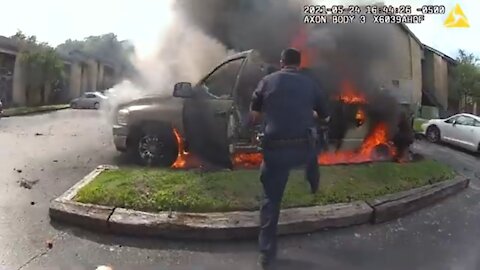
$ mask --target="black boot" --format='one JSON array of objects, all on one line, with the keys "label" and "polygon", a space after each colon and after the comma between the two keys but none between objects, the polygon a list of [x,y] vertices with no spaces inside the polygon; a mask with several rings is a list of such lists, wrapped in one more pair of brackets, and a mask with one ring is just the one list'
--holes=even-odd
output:
[{"label": "black boot", "polygon": [[261,266],[263,270],[271,270],[273,266],[274,262],[276,258],[276,252],[269,254],[265,252],[261,252],[259,256],[258,262],[260,266]]}]

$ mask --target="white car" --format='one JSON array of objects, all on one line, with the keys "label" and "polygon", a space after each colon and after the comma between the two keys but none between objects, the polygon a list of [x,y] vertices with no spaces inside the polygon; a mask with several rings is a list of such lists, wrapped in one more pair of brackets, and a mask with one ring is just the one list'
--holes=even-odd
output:
[{"label": "white car", "polygon": [[463,113],[462,114],[458,114],[445,119],[432,119],[426,122],[421,125],[423,133],[430,142],[446,142],[474,152],[480,152],[480,117],[471,114]]},{"label": "white car", "polygon": [[108,98],[100,92],[86,92],[81,96],[71,101],[70,106],[71,104],[71,108],[75,109],[84,108],[95,109],[99,109],[101,104]]}]

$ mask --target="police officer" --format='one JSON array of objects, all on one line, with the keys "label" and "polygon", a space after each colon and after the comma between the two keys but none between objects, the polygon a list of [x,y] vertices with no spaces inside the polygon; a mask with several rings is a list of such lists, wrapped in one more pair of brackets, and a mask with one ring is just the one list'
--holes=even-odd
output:
[{"label": "police officer", "polygon": [[314,80],[301,72],[299,68],[302,56],[298,50],[290,48],[283,51],[281,55],[281,70],[268,75],[261,80],[253,94],[250,106],[251,120],[257,124],[262,117],[264,126],[263,151],[263,159],[260,179],[263,186],[264,198],[260,212],[260,229],[259,240],[260,256],[259,261],[263,267],[268,267],[276,256],[277,246],[276,238],[280,207],[284,191],[291,169],[306,164],[306,177],[310,184],[312,193],[317,192],[319,184],[319,172],[317,158],[317,141],[315,117],[329,121],[326,106],[326,100]]}]

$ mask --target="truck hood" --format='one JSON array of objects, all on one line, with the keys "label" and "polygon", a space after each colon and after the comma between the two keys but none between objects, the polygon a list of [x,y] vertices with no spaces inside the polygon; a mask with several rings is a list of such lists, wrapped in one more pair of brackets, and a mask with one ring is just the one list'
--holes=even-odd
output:
[{"label": "truck hood", "polygon": [[155,96],[147,96],[119,104],[118,109],[136,105],[151,105],[155,104],[168,103],[173,101],[177,101],[179,99],[172,96],[161,96],[157,95]]}]

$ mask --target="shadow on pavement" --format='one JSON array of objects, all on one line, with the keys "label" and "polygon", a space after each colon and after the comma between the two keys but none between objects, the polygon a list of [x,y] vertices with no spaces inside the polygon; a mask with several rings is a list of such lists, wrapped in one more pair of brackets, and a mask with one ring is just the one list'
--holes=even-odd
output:
[{"label": "shadow on pavement", "polygon": [[305,261],[294,259],[287,259],[279,258],[276,263],[276,267],[272,269],[279,270],[289,270],[293,269],[310,270],[320,270],[324,269],[322,268],[318,265],[312,262]]},{"label": "shadow on pavement", "polygon": [[474,156],[472,157],[480,158],[480,152],[473,152],[463,148],[450,144],[444,142],[434,143],[429,142],[426,138],[422,137],[422,138],[417,139],[417,141],[427,144],[435,145],[447,148],[450,150],[451,150],[463,153],[469,155]]},{"label": "shadow on pavement", "polygon": [[257,243],[255,239],[230,241],[217,241],[183,240],[175,240],[157,237],[149,237],[123,236],[105,233],[95,232],[63,223],[59,223],[51,220],[50,225],[57,230],[64,232],[79,238],[105,245],[138,248],[154,250],[178,250],[196,252],[232,253],[237,252],[251,252],[252,250],[256,250],[256,245]]}]

